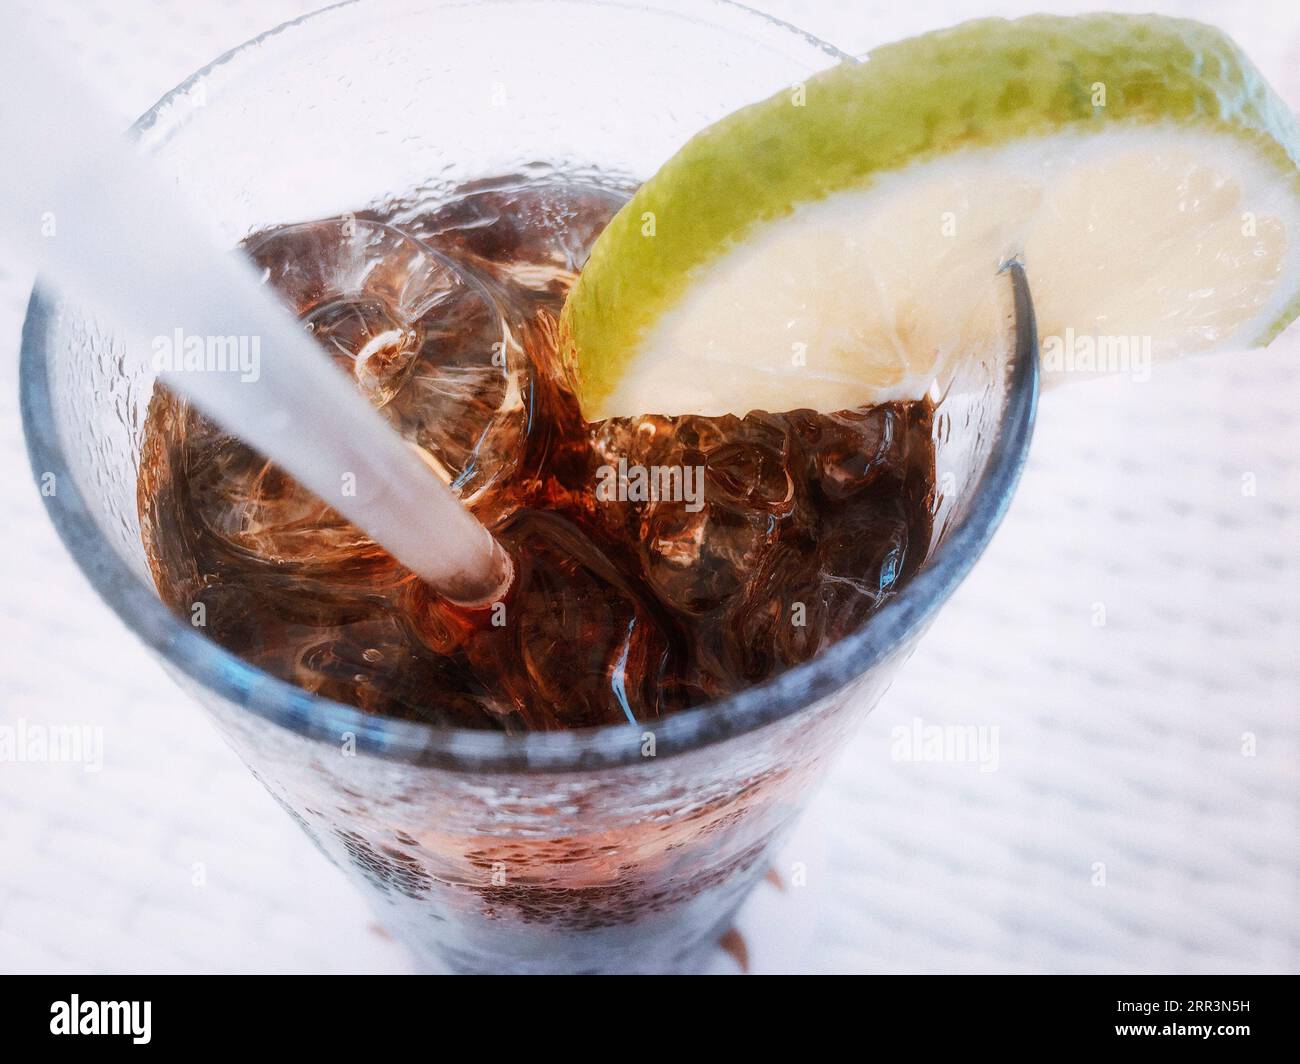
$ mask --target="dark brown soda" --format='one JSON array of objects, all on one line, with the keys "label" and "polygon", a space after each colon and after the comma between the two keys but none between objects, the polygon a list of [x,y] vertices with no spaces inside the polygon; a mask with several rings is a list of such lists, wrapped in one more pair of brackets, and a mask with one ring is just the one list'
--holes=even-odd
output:
[{"label": "dark brown soda", "polygon": [[[379,715],[461,727],[524,731],[648,721],[740,691],[802,662],[861,625],[916,572],[930,546],[935,483],[932,407],[927,402],[895,403],[834,413],[754,411],[744,417],[648,416],[589,424],[582,420],[558,342],[558,311],[592,243],[627,191],[507,177],[463,188],[434,210],[398,203],[383,211],[258,234],[244,248],[339,364],[396,428],[440,469],[516,559],[519,577],[502,601],[477,612],[452,608],[324,502],[160,387],[147,421],[138,494],[143,539],[162,599],[231,652],[309,691]],[[333,262],[335,225],[360,227],[371,263]],[[417,259],[422,282],[448,285],[416,323],[403,319]],[[510,323],[510,357],[485,358],[503,319]],[[345,299],[329,293],[342,275],[362,277]]]}]

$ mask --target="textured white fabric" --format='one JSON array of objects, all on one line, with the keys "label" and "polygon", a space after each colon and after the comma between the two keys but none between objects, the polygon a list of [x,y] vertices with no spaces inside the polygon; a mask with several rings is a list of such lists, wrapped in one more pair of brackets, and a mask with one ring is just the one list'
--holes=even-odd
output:
[{"label": "textured white fabric", "polygon": [[[1145,385],[1115,379],[1046,396],[1029,471],[998,539],[839,763],[777,866],[786,887],[762,886],[739,921],[755,971],[1300,971],[1300,424],[1300,333],[1294,329],[1265,353],[1164,367]],[[405,953],[378,930],[361,896],[315,851],[235,758],[198,707],[182,696],[91,591],[58,544],[27,471],[16,400],[16,348],[30,278],[0,261],[0,461],[7,542],[0,565],[0,720],[103,726],[105,769],[0,762],[0,971],[406,971]],[[316,6],[284,0],[205,5],[87,0],[41,6],[53,39],[70,49],[125,123],[202,63],[270,25]],[[764,7],[856,54],[879,42],[981,13],[1085,9],[1085,4],[767,2]],[[1164,9],[1225,23],[1296,106],[1300,104],[1300,17],[1291,4],[1108,3],[1106,8]],[[893,730],[921,724],[997,728],[997,767],[897,760]],[[736,968],[721,952],[714,970]]]}]

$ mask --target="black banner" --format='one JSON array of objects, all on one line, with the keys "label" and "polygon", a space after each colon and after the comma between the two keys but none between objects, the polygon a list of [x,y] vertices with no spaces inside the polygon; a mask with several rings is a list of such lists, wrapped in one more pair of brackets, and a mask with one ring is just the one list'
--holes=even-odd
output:
[{"label": "black banner", "polygon": [[[0,1043],[7,1052],[16,1048],[44,1051],[63,1043],[94,1048],[111,1043],[135,1053],[193,1047],[208,1050],[280,1046],[331,1051],[381,1051],[419,1040],[431,1055],[483,1039],[485,1050],[503,1046],[502,1029],[528,1039],[543,1031],[554,1050],[560,1023],[581,1041],[571,1051],[586,1055],[593,1037],[605,1044],[625,1023],[627,1036],[684,1049],[682,1024],[698,1029],[699,994],[649,986],[633,989],[610,980],[589,981],[580,998],[586,1032],[578,1030],[572,987],[531,985],[488,993],[469,980],[391,977],[45,976],[6,979],[0,995]],[[837,1006],[798,1005],[801,994],[826,992],[805,980],[753,981],[731,987],[727,1006],[707,1009],[720,1037],[746,1040],[780,1022],[791,1036],[812,1019],[819,1039],[827,1026],[851,1029],[886,1045],[990,1051],[993,1047],[1150,1047],[1182,1053],[1200,1046],[1219,1052],[1276,1049],[1295,1043],[1295,983],[1291,978],[1198,976],[1178,977],[921,977],[875,976],[843,989],[861,1006],[845,1012]],[[773,1004],[760,1014],[752,1006],[770,995]],[[467,1011],[461,1000],[472,993],[478,1008]],[[465,1026],[468,1019],[490,1021],[483,1028]]]}]

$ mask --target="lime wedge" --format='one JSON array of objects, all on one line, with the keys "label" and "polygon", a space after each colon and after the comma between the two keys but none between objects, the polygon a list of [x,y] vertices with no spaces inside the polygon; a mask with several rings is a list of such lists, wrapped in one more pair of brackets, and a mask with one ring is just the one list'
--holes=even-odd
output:
[{"label": "lime wedge", "polygon": [[[1300,312],[1300,175],[1295,121],[1247,59],[1219,30],[1183,19],[1109,15],[978,21],[879,48],[861,63],[847,63],[731,115],[694,137],[644,185],[602,233],[566,303],[561,323],[576,366],[584,414],[590,419],[651,413],[709,415],[809,408],[824,411],[922,395],[999,320],[987,311],[991,279],[1010,256],[1024,261],[1036,303],[1047,376],[1113,370],[1096,354],[1132,348],[1153,358],[1266,344]],[[1094,357],[1070,357],[1085,345]]]}]

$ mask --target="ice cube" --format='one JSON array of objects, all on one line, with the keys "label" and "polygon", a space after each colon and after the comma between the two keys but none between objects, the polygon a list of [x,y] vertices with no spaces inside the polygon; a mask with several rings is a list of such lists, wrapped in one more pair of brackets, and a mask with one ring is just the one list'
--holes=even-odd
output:
[{"label": "ice cube", "polygon": [[456,262],[393,226],[347,215],[335,219],[279,227],[250,239],[245,250],[335,361],[404,436],[423,451],[430,462],[472,508],[490,504],[493,487],[508,480],[522,450],[528,370],[518,339],[523,324],[466,264]]}]

